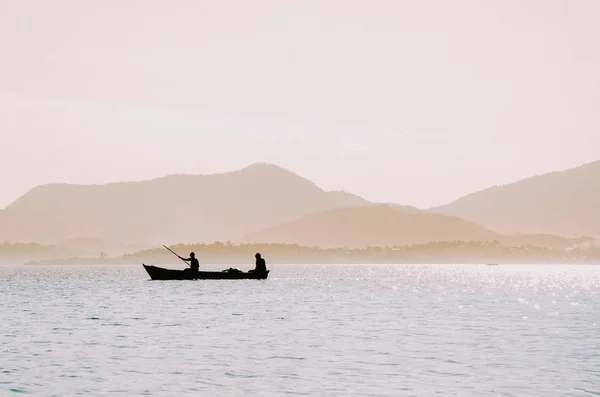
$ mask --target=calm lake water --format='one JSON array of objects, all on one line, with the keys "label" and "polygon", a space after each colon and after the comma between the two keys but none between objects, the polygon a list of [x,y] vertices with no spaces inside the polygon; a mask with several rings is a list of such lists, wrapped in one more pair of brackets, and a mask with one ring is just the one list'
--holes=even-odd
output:
[{"label": "calm lake water", "polygon": [[42,396],[137,396],[272,396],[295,395],[326,396],[600,396],[600,266],[383,265],[269,265],[272,271],[267,281],[150,281],[141,265],[135,266],[95,266],[0,267],[0,396],[27,393]]}]

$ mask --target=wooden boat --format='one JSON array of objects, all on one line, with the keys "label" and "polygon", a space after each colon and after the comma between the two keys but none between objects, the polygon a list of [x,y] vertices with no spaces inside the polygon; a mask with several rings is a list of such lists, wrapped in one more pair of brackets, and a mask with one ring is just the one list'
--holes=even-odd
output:
[{"label": "wooden boat", "polygon": [[267,279],[269,270],[264,273],[243,272],[235,269],[230,269],[222,271],[201,271],[195,272],[187,270],[179,270],[167,269],[150,265],[142,265],[150,276],[152,280],[193,280],[200,279],[223,280],[227,280],[232,279],[236,280],[243,279]]}]

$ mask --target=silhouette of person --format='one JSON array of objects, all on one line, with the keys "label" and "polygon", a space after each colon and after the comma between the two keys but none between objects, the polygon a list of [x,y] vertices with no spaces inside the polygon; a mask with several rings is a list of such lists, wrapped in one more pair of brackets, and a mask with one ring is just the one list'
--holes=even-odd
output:
[{"label": "silhouette of person", "polygon": [[255,269],[250,270],[249,272],[252,273],[264,273],[267,271],[266,267],[266,263],[264,259],[262,258],[260,253],[256,253],[255,256],[256,260]]},{"label": "silhouette of person", "polygon": [[178,257],[181,259],[185,261],[190,261],[190,269],[184,269],[190,271],[195,271],[195,272],[199,271],[199,262],[195,256],[194,252],[191,252],[190,254],[190,258],[184,258],[180,256]]}]

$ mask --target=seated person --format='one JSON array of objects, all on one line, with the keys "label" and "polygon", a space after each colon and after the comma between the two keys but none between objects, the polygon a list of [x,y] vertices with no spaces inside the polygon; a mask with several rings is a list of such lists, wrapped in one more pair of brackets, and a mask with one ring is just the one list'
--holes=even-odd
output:
[{"label": "seated person", "polygon": [[267,271],[266,267],[266,263],[264,259],[262,258],[260,253],[256,253],[255,257],[256,259],[255,269],[249,270],[249,273],[264,273]]}]

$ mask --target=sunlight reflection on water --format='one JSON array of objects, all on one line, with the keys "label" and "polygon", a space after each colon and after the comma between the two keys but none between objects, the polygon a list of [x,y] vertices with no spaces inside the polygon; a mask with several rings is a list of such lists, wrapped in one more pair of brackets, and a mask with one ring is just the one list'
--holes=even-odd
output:
[{"label": "sunlight reflection on water", "polygon": [[3,317],[0,326],[0,394],[25,393],[48,396],[83,395],[262,395],[304,394],[325,396],[354,395],[386,396],[443,394],[448,396],[537,395],[582,396],[600,392],[600,267],[577,265],[528,266],[440,265],[273,265],[268,281],[150,281],[141,266],[0,267],[0,299]]}]

